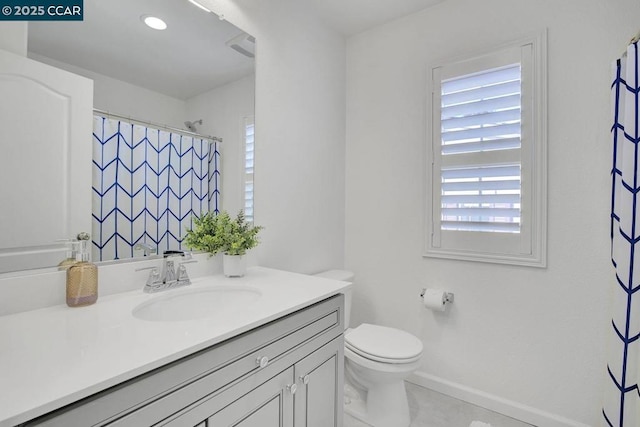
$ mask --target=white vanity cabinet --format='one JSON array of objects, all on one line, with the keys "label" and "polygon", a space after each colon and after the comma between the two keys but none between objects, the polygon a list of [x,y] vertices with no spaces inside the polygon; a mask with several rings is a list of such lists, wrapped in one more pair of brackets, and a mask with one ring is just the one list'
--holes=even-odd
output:
[{"label": "white vanity cabinet", "polygon": [[344,296],[337,295],[235,337],[61,409],[23,424],[23,426],[101,426],[136,427],[151,426],[222,427],[227,426],[250,427],[342,427]]}]

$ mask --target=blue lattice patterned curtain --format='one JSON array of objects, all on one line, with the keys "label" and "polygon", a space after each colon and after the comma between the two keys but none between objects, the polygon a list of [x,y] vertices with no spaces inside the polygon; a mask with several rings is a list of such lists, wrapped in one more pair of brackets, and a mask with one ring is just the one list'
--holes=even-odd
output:
[{"label": "blue lattice patterned curtain", "polygon": [[101,116],[95,116],[93,140],[93,216],[92,235],[94,260],[109,260],[132,257],[141,254],[134,250],[135,245],[143,242],[156,248],[159,252],[182,249],[181,243],[186,230],[192,226],[192,218],[210,211],[219,212],[220,156],[217,143],[206,139],[183,135]]},{"label": "blue lattice patterned curtain", "polygon": [[608,373],[603,412],[603,426],[628,427],[640,427],[640,396],[638,386],[640,376],[640,291],[640,239],[640,161],[639,144],[640,140],[639,125],[639,89],[638,44],[629,45],[626,56],[617,61],[613,68],[612,98],[613,124],[611,131],[613,146],[611,217],[612,260],[615,270],[614,294],[608,360]]}]

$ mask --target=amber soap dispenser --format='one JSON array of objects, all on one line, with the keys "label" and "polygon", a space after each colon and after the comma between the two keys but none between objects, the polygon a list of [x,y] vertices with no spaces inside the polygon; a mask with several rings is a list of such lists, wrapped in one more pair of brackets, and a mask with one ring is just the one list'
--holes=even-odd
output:
[{"label": "amber soap dispenser", "polygon": [[79,249],[77,252],[77,262],[69,266],[67,270],[66,287],[66,302],[69,307],[80,307],[93,304],[97,301],[98,293],[98,270],[96,265],[90,262],[89,241],[90,237],[88,233],[83,233],[78,234]]}]

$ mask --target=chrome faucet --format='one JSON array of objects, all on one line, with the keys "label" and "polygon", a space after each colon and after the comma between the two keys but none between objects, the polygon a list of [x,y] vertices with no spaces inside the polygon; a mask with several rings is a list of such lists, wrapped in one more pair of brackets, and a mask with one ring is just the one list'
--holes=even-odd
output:
[{"label": "chrome faucet", "polygon": [[[178,251],[166,251],[163,255],[162,273],[159,273],[157,267],[150,267],[138,269],[138,270],[151,270],[143,291],[149,293],[153,293],[182,286],[186,286],[191,284],[186,268],[184,264],[198,262],[192,259],[192,255],[188,252]],[[178,268],[176,272],[173,258],[182,257],[184,261],[179,262]]]},{"label": "chrome faucet", "polygon": [[143,256],[148,256],[151,254],[156,254],[157,250],[157,248],[143,241],[144,242],[139,242],[134,246],[134,250],[143,250]]}]

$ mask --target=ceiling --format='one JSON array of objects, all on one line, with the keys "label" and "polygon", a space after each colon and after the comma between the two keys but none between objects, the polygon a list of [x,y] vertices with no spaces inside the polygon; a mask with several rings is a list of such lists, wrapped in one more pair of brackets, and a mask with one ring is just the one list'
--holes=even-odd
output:
[{"label": "ceiling", "polygon": [[419,11],[444,1],[445,0],[310,0],[313,6],[322,17],[326,23],[346,36],[353,35],[382,24]]},{"label": "ceiling", "polygon": [[[180,99],[185,100],[254,72],[254,61],[227,46],[226,42],[234,37],[244,33],[233,25],[197,8],[185,0],[84,0],[84,20],[72,22],[33,21],[29,23],[28,51],[33,53],[82,68]],[[348,36],[432,6],[445,0],[305,0],[313,13],[317,13],[327,25]],[[168,28],[163,31],[151,30],[140,20],[143,15],[159,16],[167,22]]]},{"label": "ceiling", "polygon": [[[243,32],[228,22],[218,19],[217,15],[200,10],[185,0],[84,0],[84,21],[71,22],[33,21],[29,23],[28,51],[89,70],[180,99],[187,99],[252,73],[254,69],[254,61],[230,48],[224,43]],[[146,26],[139,17],[143,15],[155,15],[166,21],[168,28],[162,31],[154,30]]]}]

